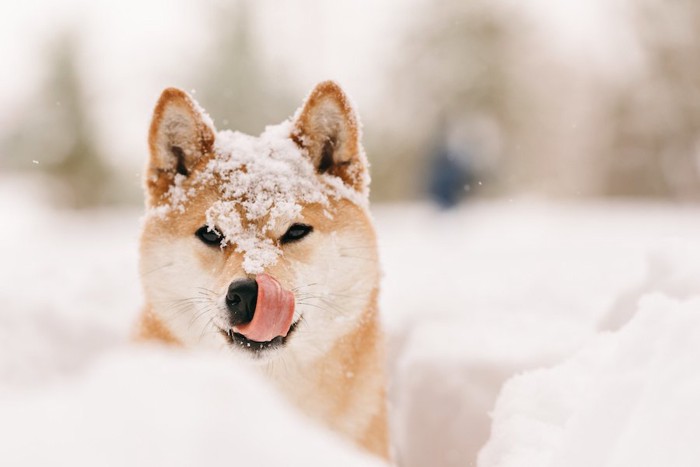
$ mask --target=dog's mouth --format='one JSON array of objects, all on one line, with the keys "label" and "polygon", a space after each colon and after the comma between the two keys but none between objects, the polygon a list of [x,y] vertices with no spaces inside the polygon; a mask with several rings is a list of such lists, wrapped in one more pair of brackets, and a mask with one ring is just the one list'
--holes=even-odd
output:
[{"label": "dog's mouth", "polygon": [[283,347],[296,329],[299,323],[300,319],[291,325],[286,336],[278,336],[268,341],[261,342],[250,339],[230,328],[228,330],[220,329],[221,334],[224,336],[230,345],[241,348],[254,354],[256,354]]}]

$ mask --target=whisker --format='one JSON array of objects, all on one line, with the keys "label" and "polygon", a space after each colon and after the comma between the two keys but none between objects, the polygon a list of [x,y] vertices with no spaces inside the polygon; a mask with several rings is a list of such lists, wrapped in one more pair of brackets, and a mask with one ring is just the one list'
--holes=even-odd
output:
[{"label": "whisker", "polygon": [[295,295],[299,302],[300,301],[311,299],[329,300],[329,296],[346,298],[354,300],[362,301],[364,297],[360,297],[353,295],[342,294],[328,293],[322,294],[317,294]]},{"label": "whisker", "polygon": [[213,310],[212,309],[211,305],[207,305],[203,310],[201,310],[197,313],[195,313],[195,316],[191,319],[189,323],[189,327],[192,327],[198,319],[205,315],[209,312]]},{"label": "whisker", "polygon": [[200,293],[212,295],[216,296],[218,293],[210,289],[203,287],[196,287],[200,292]]},{"label": "whisker", "polygon": [[[319,305],[308,303],[301,303],[298,305],[303,306],[310,306],[321,310],[325,312],[329,312],[329,310]],[[338,311],[337,309],[336,311]]]},{"label": "whisker", "polygon": [[165,264],[157,267],[149,271],[142,273],[141,276],[144,277],[148,275],[168,267],[172,266],[175,263],[171,261],[171,262]]},{"label": "whisker", "polygon": [[214,319],[214,316],[211,316],[209,320],[207,322],[202,329],[202,332],[201,332],[198,340],[201,341],[209,327],[210,326],[211,326]]},{"label": "whisker", "polygon": [[336,304],[331,303],[325,300],[321,300],[321,301],[324,305],[332,310],[337,312],[343,314],[347,312],[347,309],[343,308]]},{"label": "whisker", "polygon": [[375,258],[369,258],[358,256],[353,255],[349,255],[341,254],[340,257],[345,258],[349,258],[367,261],[373,262],[377,262],[377,259]]},{"label": "whisker", "polygon": [[311,283],[293,288],[292,291],[293,292],[295,292],[303,288],[312,286],[317,285],[319,284],[315,282],[313,283]]}]

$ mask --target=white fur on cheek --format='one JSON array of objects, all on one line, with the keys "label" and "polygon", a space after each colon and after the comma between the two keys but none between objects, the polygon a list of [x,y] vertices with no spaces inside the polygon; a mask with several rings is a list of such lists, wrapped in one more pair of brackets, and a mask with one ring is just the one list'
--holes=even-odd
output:
[{"label": "white fur on cheek", "polygon": [[145,250],[141,266],[144,287],[154,312],[162,320],[178,339],[187,345],[195,345],[220,349],[225,342],[215,326],[219,311],[221,291],[211,290],[216,281],[213,272],[203,269],[193,250],[197,246],[195,236],[191,239],[170,239],[151,242]]},{"label": "white fur on cheek", "polygon": [[303,359],[323,354],[343,335],[349,332],[357,326],[361,315],[365,311],[378,280],[378,266],[373,257],[373,245],[365,240],[361,233],[337,231],[330,234],[315,233],[308,241],[314,241],[314,250],[309,259],[293,266],[299,291],[296,310],[303,316],[303,320],[289,345],[290,349]]}]

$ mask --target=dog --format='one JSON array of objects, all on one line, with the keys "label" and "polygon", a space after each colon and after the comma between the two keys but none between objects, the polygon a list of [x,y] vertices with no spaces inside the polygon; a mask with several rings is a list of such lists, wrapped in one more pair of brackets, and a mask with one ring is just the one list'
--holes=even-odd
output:
[{"label": "dog", "polygon": [[376,236],[368,209],[369,171],[361,140],[361,126],[353,106],[338,84],[328,80],[317,85],[294,116],[279,125],[268,126],[258,138],[230,130],[216,131],[212,121],[193,98],[181,89],[169,88],[163,91],[153,113],[148,142],[150,155],[145,174],[146,213],[140,243],[140,269],[145,302],[138,324],[137,339],[161,341],[189,348],[209,348],[259,367],[291,402],[307,414],[376,456],[389,458],[383,337],[377,310],[379,271]]}]

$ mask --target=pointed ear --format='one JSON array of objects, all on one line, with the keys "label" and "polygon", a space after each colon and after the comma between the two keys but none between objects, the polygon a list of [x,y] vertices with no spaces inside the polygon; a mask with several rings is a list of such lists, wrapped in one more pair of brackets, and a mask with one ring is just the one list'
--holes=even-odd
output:
[{"label": "pointed ear", "polygon": [[319,173],[328,173],[338,177],[347,185],[362,193],[366,193],[369,180],[367,160],[360,142],[361,130],[358,118],[346,95],[334,81],[325,81],[316,86],[294,118],[294,128],[292,136],[298,145],[307,151],[310,158]]},{"label": "pointed ear", "polygon": [[202,158],[211,153],[215,137],[215,132],[212,122],[195,101],[184,91],[174,88],[167,88],[162,93],[155,108],[149,132],[149,144],[150,156],[147,172],[147,187],[152,201],[157,201],[173,183],[177,174],[188,177]]}]

